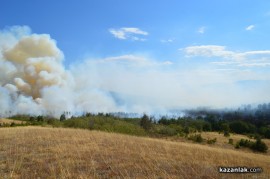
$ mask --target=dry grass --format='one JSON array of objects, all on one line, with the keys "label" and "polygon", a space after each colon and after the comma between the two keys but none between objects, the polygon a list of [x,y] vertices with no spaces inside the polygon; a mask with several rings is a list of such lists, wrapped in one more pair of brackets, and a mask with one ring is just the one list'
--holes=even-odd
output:
[{"label": "dry grass", "polygon": [[[251,139],[244,135],[236,134],[230,134],[230,136],[228,137],[226,137],[222,134],[224,133],[212,132],[204,132],[200,134],[202,135],[202,137],[206,139],[211,139],[216,138],[217,140],[216,145],[215,143],[214,147],[219,147],[231,149],[234,149],[234,145],[232,145],[228,144],[229,139],[233,139],[234,144],[238,141],[242,139],[247,139],[253,141],[255,141],[255,139]],[[270,148],[270,140],[268,139],[263,139],[262,141],[266,143],[269,148]],[[249,149],[244,149],[245,152],[251,152],[251,150]],[[270,155],[270,153],[268,150],[267,155]],[[241,150],[243,150],[242,148]]]},{"label": "dry grass", "polygon": [[[0,178],[104,178],[249,178],[253,177],[260,178],[270,178],[270,158],[268,155],[243,152],[230,149],[215,148],[207,145],[203,145],[180,142],[176,142],[116,134],[76,129],[49,128],[35,127],[18,127],[14,128],[0,128]],[[217,166],[235,166],[262,167],[264,172],[260,174],[218,174]]]},{"label": "dry grass", "polygon": [[0,124],[9,124],[13,123],[18,124],[24,124],[25,122],[26,121],[22,121],[14,120],[10,119],[0,118]]}]

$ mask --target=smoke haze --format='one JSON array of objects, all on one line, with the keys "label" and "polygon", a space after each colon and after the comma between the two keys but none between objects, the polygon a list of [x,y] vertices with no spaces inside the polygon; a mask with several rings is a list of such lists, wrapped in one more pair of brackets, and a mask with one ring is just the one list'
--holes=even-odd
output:
[{"label": "smoke haze", "polygon": [[[258,103],[270,101],[269,88],[270,90],[269,77],[258,72],[250,71],[241,71],[233,69],[217,69],[205,66],[195,67],[185,67],[183,63],[177,62],[155,60],[147,57],[129,54],[115,57],[110,57],[102,59],[86,59],[78,64],[71,64],[68,68],[64,66],[64,54],[57,46],[56,41],[51,38],[49,34],[32,34],[30,29],[24,26],[20,27],[13,27],[6,30],[0,31],[0,115],[5,116],[15,114],[48,115],[58,117],[65,111],[69,111],[75,115],[84,112],[129,112],[166,113],[171,110],[202,106],[221,107],[228,107],[240,105],[246,103]],[[259,81],[258,86],[251,89],[244,84],[246,81],[250,82],[255,81]]]}]

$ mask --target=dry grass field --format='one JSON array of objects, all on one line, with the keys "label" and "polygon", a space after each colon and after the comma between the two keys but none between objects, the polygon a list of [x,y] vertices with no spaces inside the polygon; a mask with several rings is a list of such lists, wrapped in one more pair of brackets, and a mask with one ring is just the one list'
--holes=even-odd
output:
[{"label": "dry grass field", "polygon": [[[222,134],[224,133],[212,132],[204,132],[201,134],[203,138],[208,139],[217,138],[217,143],[214,145],[217,147],[228,148],[232,148],[233,150],[234,146],[229,144],[228,145],[228,140],[233,138],[234,144],[238,141],[242,139],[247,139],[255,142],[256,141],[255,139],[251,139],[244,135],[238,134],[233,134],[231,133],[229,137],[226,137]],[[262,139],[262,141],[266,143],[269,148],[270,148],[270,140],[268,139]],[[268,150],[267,155],[270,155],[270,153]],[[247,151],[252,151],[248,149]]]},{"label": "dry grass field", "polygon": [[[13,128],[0,128],[0,178],[25,178],[29,179],[34,178],[193,178],[256,178],[270,178],[270,157],[266,154],[260,154],[227,148],[222,148],[190,143],[147,138],[85,130],[75,129],[52,128],[40,127],[17,127]],[[235,166],[262,167],[264,171],[259,174],[218,174],[218,166]]]},{"label": "dry grass field", "polygon": [[17,124],[21,124],[25,123],[25,121],[21,121],[15,120],[10,119],[0,118],[0,124],[9,124],[13,123]]}]

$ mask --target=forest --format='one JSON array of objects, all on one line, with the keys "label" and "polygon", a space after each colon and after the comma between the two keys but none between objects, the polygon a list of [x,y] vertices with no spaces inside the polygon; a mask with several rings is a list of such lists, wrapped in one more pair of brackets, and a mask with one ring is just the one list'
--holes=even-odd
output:
[{"label": "forest", "polygon": [[59,127],[80,128],[84,129],[105,131],[139,136],[160,137],[170,137],[174,136],[183,137],[200,143],[206,141],[208,144],[215,143],[215,139],[204,140],[200,135],[201,132],[218,132],[229,138],[231,134],[242,134],[247,136],[251,139],[257,140],[254,142],[242,139],[235,144],[235,148],[242,146],[254,149],[256,143],[262,147],[261,151],[267,151],[267,146],[262,143],[261,139],[270,139],[270,103],[268,104],[261,104],[255,107],[249,105],[243,106],[235,110],[230,110],[226,109],[222,110],[217,110],[202,108],[201,109],[185,110],[183,116],[162,116],[158,118],[150,115],[144,114],[139,117],[135,117],[135,114],[121,113],[98,113],[96,114],[87,112],[79,116],[72,116],[68,119],[69,112],[63,112],[59,119],[48,116],[39,116],[19,115],[11,116],[10,119],[26,121],[25,123],[19,124],[12,123],[9,125],[1,124],[2,127],[23,125],[35,125]]}]

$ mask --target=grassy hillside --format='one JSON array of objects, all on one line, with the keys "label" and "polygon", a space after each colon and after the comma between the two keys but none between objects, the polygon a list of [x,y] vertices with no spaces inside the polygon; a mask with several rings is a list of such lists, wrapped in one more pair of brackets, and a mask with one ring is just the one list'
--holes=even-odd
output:
[{"label": "grassy hillside", "polygon": [[[226,149],[191,143],[182,142],[131,136],[118,134],[78,129],[34,127],[18,127],[14,128],[0,128],[0,178],[101,178],[221,178],[249,178],[253,177],[264,178],[270,178],[270,157],[266,154],[260,154],[231,149]],[[235,166],[262,167],[264,171],[259,174],[218,174],[218,166]]]},{"label": "grassy hillside", "polygon": [[15,120],[3,118],[0,118],[0,125],[6,125],[4,124],[9,125],[13,123],[16,124],[23,124],[27,122]]}]

